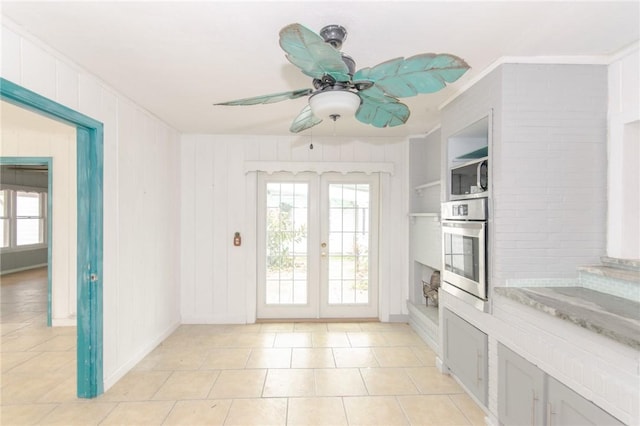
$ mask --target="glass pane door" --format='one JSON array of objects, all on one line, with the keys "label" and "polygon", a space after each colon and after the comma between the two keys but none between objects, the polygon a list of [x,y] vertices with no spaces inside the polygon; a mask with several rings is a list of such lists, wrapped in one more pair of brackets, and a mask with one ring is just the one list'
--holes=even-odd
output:
[{"label": "glass pane door", "polygon": [[321,283],[321,316],[326,317],[377,317],[377,276],[376,272],[377,236],[377,178],[359,174],[340,175],[328,174],[323,176],[321,200],[323,204],[322,226],[321,261],[322,274]]},{"label": "glass pane door", "polygon": [[335,174],[280,174],[260,175],[258,204],[262,210],[258,216],[258,295],[257,318],[354,318],[377,317],[377,232],[377,177],[356,174],[343,175]]},{"label": "glass pane door", "polygon": [[328,304],[360,304],[369,302],[368,282],[369,210],[369,198],[370,188],[368,184],[329,184],[329,208],[328,251],[329,263],[328,284],[329,288],[328,299]]},{"label": "glass pane door", "polygon": [[308,269],[307,249],[308,243],[308,184],[291,182],[269,182],[266,187],[266,291],[266,304],[294,304],[299,305],[307,303]]},{"label": "glass pane door", "polygon": [[310,247],[317,247],[311,240],[317,240],[317,206],[317,175],[280,173],[271,175],[261,175],[259,181],[259,190],[258,205],[261,210],[258,215],[258,295],[257,318],[314,318],[318,316],[317,286],[317,253],[310,253]]}]

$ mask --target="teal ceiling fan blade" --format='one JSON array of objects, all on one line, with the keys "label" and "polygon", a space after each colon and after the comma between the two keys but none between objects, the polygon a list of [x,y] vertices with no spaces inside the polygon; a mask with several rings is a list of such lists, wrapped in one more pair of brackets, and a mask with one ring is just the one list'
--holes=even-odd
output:
[{"label": "teal ceiling fan blade", "polygon": [[379,128],[392,127],[404,124],[408,120],[410,113],[409,108],[405,105],[401,103],[396,99],[389,96],[372,97],[367,94],[368,91],[358,93],[362,101],[360,106],[356,113],[356,119],[365,124],[369,124]]},{"label": "teal ceiling fan blade", "polygon": [[323,38],[300,24],[296,23],[284,27],[280,32],[280,46],[287,53],[286,58],[293,64],[302,70],[303,73],[315,79],[320,79],[327,75],[339,82],[347,82],[351,79],[347,65],[343,61],[341,53],[329,44],[325,42]]},{"label": "teal ceiling fan blade", "polygon": [[298,90],[259,96],[255,97],[241,99],[227,102],[217,103],[213,105],[224,105],[228,106],[249,105],[266,104],[278,102],[291,99],[294,99],[310,95],[314,91],[311,89],[302,89]]},{"label": "teal ceiling fan blade", "polygon": [[289,130],[293,133],[298,133],[302,131],[312,127],[318,124],[324,120],[317,117],[313,114],[309,105],[307,105],[294,120],[291,125]]},{"label": "teal ceiling fan blade", "polygon": [[353,77],[353,82],[364,81],[374,82],[373,88],[365,90],[373,90],[372,96],[378,97],[379,93],[374,90],[375,87],[389,96],[398,97],[408,97],[423,94],[436,92],[444,88],[446,84],[454,82],[462,76],[470,67],[465,61],[456,56],[448,54],[440,54],[426,53],[407,58],[397,58],[382,63],[371,68],[364,68],[356,72]]}]

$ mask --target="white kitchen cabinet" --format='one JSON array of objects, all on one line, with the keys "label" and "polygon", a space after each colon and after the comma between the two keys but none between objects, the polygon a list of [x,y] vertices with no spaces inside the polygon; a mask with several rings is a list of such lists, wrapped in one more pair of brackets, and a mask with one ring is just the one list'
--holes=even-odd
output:
[{"label": "white kitchen cabinet", "polygon": [[443,310],[443,346],[444,364],[475,397],[486,406],[487,402],[488,352],[488,340],[486,334],[447,309]]},{"label": "white kitchen cabinet", "polygon": [[553,426],[593,426],[622,425],[622,423],[599,407],[569,388],[502,344],[498,344],[498,411],[500,424],[504,426],[522,426],[526,425]]}]

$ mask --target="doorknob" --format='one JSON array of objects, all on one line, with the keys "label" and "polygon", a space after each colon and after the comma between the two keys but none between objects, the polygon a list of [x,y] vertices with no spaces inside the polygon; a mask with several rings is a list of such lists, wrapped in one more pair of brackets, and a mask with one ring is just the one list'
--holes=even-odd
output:
[{"label": "doorknob", "polygon": [[321,256],[326,256],[326,251],[325,251],[327,244],[323,242],[321,245],[322,250],[321,251]]}]

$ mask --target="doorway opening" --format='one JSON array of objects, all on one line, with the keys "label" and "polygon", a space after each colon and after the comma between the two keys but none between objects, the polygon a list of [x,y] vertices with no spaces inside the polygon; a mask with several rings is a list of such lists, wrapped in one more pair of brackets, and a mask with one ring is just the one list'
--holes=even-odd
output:
[{"label": "doorway opening", "polygon": [[103,364],[102,295],[103,275],[102,271],[103,245],[103,125],[99,122],[7,80],[0,78],[0,98],[5,101],[54,119],[71,125],[76,128],[77,170],[77,257],[76,283],[77,293],[77,395],[81,398],[93,398],[103,393]]},{"label": "doorway opening", "polygon": [[[46,271],[46,323],[48,327],[52,326],[53,277],[52,234],[53,229],[52,186],[52,157],[1,157],[0,162],[0,251],[2,255],[0,263],[0,275],[39,268]],[[6,115],[3,111],[3,129],[7,128]],[[3,146],[3,152],[6,153],[6,146]]]}]

